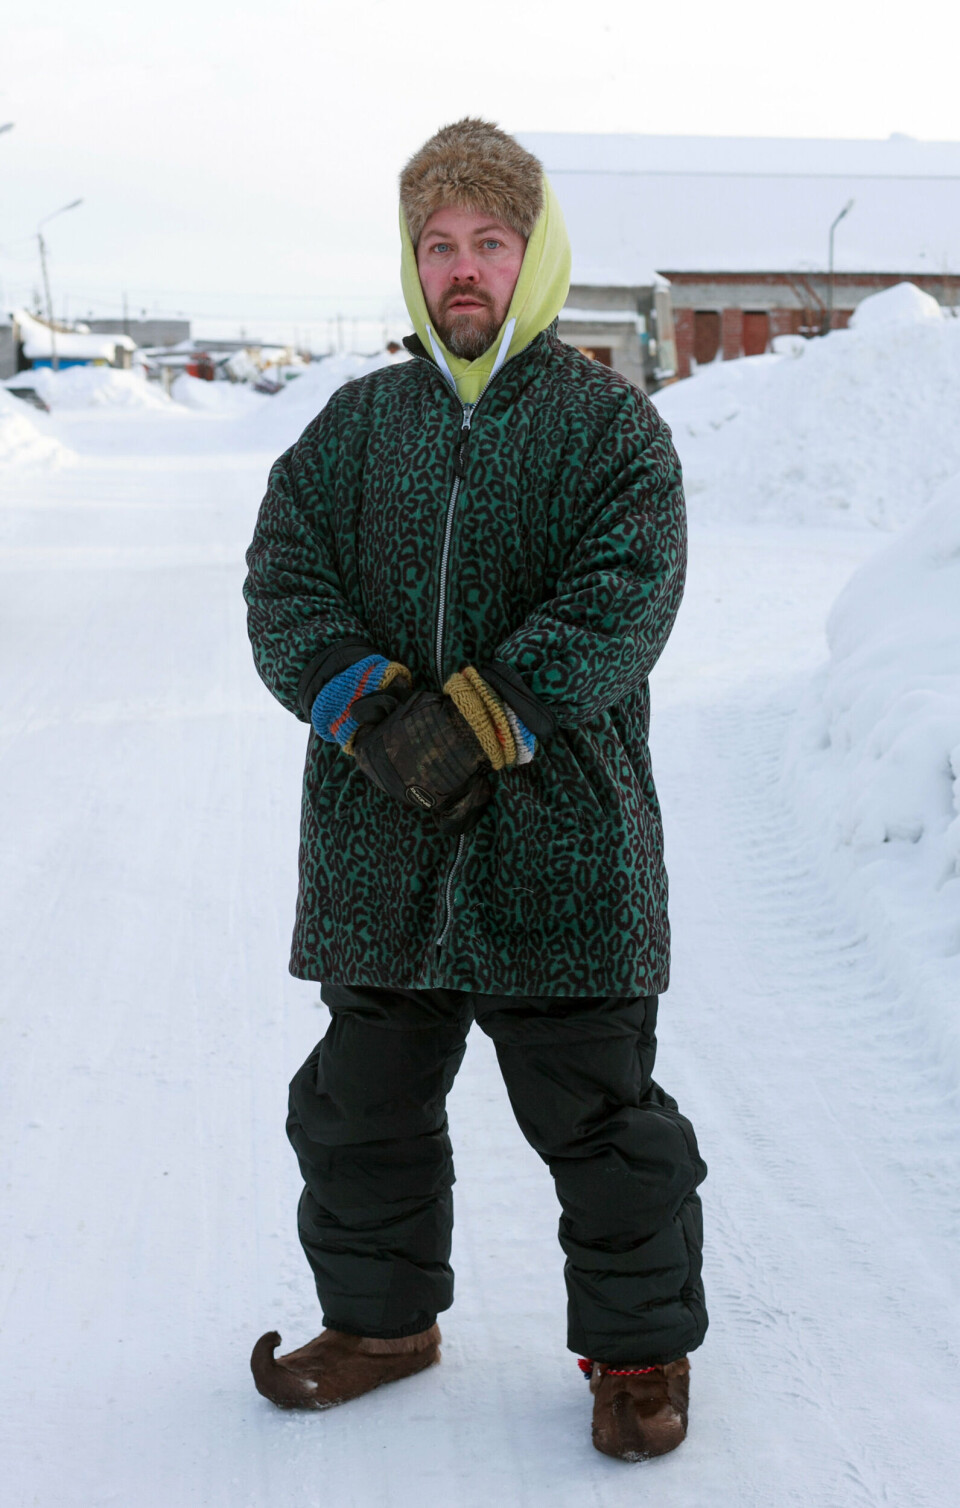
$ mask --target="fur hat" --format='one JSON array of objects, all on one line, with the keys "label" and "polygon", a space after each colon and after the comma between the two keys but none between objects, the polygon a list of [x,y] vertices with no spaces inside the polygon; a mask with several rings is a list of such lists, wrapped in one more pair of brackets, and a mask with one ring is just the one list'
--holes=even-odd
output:
[{"label": "fur hat", "polygon": [[400,203],[415,247],[427,221],[440,207],[449,206],[486,211],[528,239],[544,206],[543,171],[540,161],[497,126],[478,118],[466,118],[441,128],[409,161],[400,175]]}]

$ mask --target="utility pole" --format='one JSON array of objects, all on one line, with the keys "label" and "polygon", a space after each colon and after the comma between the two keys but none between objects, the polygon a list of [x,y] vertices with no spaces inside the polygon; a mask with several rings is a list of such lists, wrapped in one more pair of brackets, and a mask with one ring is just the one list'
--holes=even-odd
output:
[{"label": "utility pole", "polygon": [[855,201],[851,198],[835,218],[830,227],[829,236],[828,279],[828,298],[825,333],[829,333],[833,327],[834,295],[834,233],[837,226],[853,207]]},{"label": "utility pole", "polygon": [[123,333],[125,336],[129,335],[128,320],[128,306],[127,293],[124,291],[122,295],[122,307]]},{"label": "utility pole", "polygon": [[83,199],[78,199],[66,205],[44,218],[38,225],[37,234],[46,301],[48,319],[51,335],[51,366],[54,371],[59,371],[59,363],[56,348],[53,307],[51,296],[46,257],[46,246],[40,227],[56,216],[82,204]]},{"label": "utility pole", "polygon": [[47,317],[50,329],[51,353],[51,365],[54,372],[59,371],[59,366],[56,345],[53,313],[46,259],[46,250],[45,243],[42,233],[38,230],[37,234],[45,294]]}]

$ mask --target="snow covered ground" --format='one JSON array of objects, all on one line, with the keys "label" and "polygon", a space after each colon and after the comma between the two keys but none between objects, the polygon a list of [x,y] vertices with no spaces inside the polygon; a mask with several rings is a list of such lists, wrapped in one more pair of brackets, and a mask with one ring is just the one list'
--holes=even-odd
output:
[{"label": "snow covered ground", "polygon": [[892,974],[918,995],[917,1025],[939,1055],[943,1071],[960,1087],[960,437],[954,417],[960,410],[960,319],[946,316],[929,296],[906,282],[861,303],[848,330],[814,342],[780,341],[784,354],[713,366],[657,396],[658,406],[671,423],[685,469],[694,520],[869,523],[897,534],[854,575],[830,613],[827,628],[830,657],[807,686],[787,737],[783,767],[784,794],[809,834],[810,861],[823,868]]},{"label": "snow covered ground", "polygon": [[[148,383],[140,371],[120,370],[104,366],[76,366],[57,370],[39,368],[29,373],[29,382],[53,410],[113,407],[149,409],[165,408],[170,401],[158,386]],[[21,373],[20,381],[26,380]]]},{"label": "snow covered ground", "polygon": [[70,459],[69,452],[51,432],[41,412],[28,408],[23,401],[6,392],[0,384],[0,467],[21,466],[37,466],[50,467],[63,464]]},{"label": "snow covered ground", "polygon": [[920,519],[865,563],[846,586],[827,620],[831,656],[809,685],[787,741],[786,773],[795,805],[811,827],[811,839],[890,968],[921,989],[927,1030],[944,1066],[960,1082],[960,473],[942,487]]},{"label": "snow covered ground", "polygon": [[[853,587],[834,617],[831,671],[823,622],[857,567],[867,603],[891,564],[867,503],[836,512],[789,490],[761,528],[734,497],[693,490],[689,593],[654,684],[654,757],[665,814],[675,933],[674,982],[663,1004],[659,1077],[694,1119],[712,1173],[704,1187],[711,1332],[694,1361],[690,1439],[676,1455],[636,1468],[608,1460],[591,1449],[588,1393],[563,1343],[563,1284],[551,1182],[515,1127],[487,1040],[475,1033],[450,1104],[458,1164],[455,1307],[444,1319],[444,1364],[325,1416],[284,1416],[255,1395],[246,1365],[253,1339],[274,1325],[294,1345],[317,1331],[317,1310],[293,1226],[299,1179],[283,1130],[287,1079],[326,1027],[317,989],[285,974],[293,907],[303,728],[274,705],[254,675],[245,636],[241,562],[269,464],[303,424],[283,411],[306,378],[253,415],[229,416],[181,407],[22,411],[23,423],[71,459],[50,465],[20,449],[0,469],[0,566],[4,622],[0,714],[5,962],[0,1119],[6,1193],[0,1214],[4,1500],[16,1508],[273,1508],[277,1504],[625,1505],[656,1498],[674,1508],[945,1508],[955,1500],[960,1121],[954,1074],[929,1024],[928,989],[864,923],[861,890],[833,866],[829,821],[854,767],[801,760],[824,813],[799,803],[789,761],[816,719],[868,726],[836,676],[872,643],[874,623]],[[922,525],[903,554],[917,592],[929,594],[935,550]],[[910,654],[928,656],[920,615]],[[676,424],[689,469],[700,463]]]}]

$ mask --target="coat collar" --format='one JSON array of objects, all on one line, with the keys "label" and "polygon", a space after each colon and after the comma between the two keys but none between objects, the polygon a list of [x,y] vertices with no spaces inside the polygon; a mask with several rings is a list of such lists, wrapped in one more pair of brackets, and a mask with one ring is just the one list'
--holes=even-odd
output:
[{"label": "coat collar", "polygon": [[[550,325],[536,335],[525,347],[510,358],[494,379],[495,389],[509,398],[515,396],[528,382],[538,367],[547,360],[557,339],[558,320],[556,318]],[[402,344],[411,355],[430,364],[447,389],[452,392],[432,353],[426,348],[417,333],[403,338]]]}]

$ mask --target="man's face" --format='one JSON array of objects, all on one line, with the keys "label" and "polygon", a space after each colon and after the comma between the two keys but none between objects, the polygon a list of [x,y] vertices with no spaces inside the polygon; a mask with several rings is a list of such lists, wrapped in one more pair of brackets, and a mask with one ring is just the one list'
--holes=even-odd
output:
[{"label": "man's face", "polygon": [[433,325],[446,347],[455,355],[472,361],[488,349],[506,316],[526,250],[526,241],[519,233],[486,213],[457,208],[439,209],[425,224],[417,246],[417,263],[421,285]]}]

